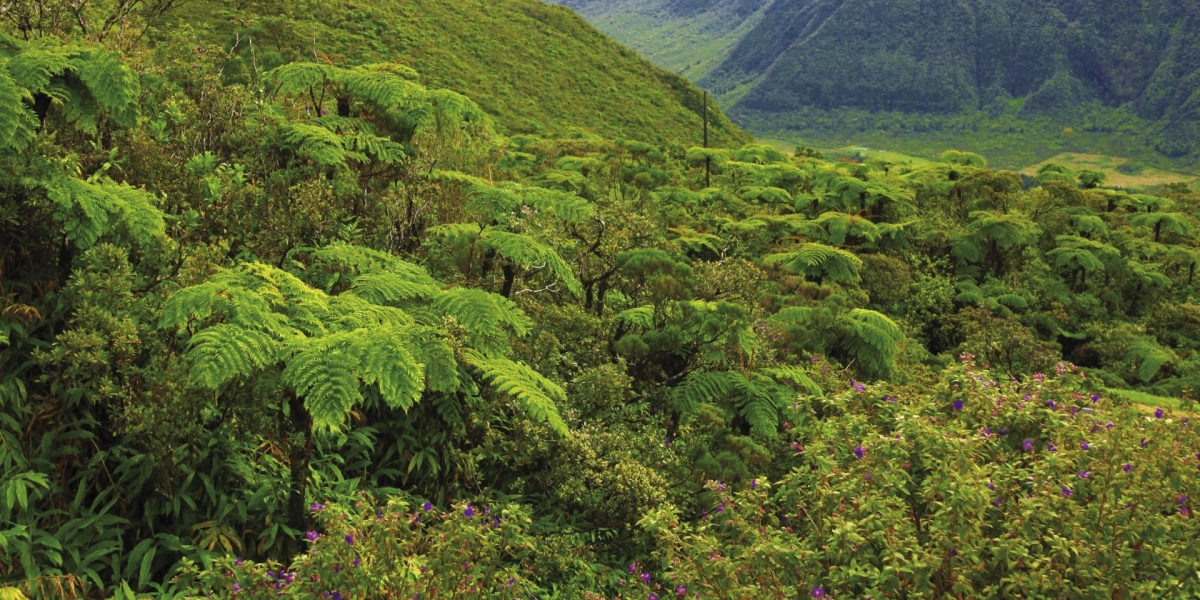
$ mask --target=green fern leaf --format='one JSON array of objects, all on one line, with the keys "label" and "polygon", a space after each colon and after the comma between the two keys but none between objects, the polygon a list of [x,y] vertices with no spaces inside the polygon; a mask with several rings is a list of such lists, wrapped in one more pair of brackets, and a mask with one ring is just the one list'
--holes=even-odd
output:
[{"label": "green fern leaf", "polygon": [[490,358],[474,351],[467,351],[464,355],[465,362],[480,371],[498,393],[512,397],[519,401],[532,418],[540,422],[544,422],[553,430],[562,435],[569,435],[569,429],[559,414],[555,402],[562,403],[566,401],[566,395],[562,388],[527,366],[504,358]]}]

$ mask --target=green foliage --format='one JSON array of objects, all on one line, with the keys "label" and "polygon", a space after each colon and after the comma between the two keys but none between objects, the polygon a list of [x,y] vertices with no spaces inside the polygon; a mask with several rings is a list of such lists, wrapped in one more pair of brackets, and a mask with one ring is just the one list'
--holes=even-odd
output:
[{"label": "green foliage", "polygon": [[[927,164],[869,152],[863,162],[786,155],[768,146],[697,148],[691,123],[661,123],[663,145],[602,136],[612,130],[652,131],[674,105],[620,104],[620,118],[588,114],[597,132],[524,123],[549,135],[513,135],[513,114],[555,110],[509,103],[531,80],[561,92],[590,71],[537,69],[578,60],[575,45],[542,44],[511,89],[467,88],[486,67],[495,82],[514,69],[489,52],[579,30],[565,11],[518,2],[481,9],[467,1],[455,28],[392,29],[450,13],[432,5],[308,7],[289,2],[239,25],[228,45],[214,50],[207,2],[182,9],[200,28],[156,28],[145,41],[113,34],[137,90],[135,120],[75,96],[37,96],[37,85],[87,88],[73,62],[102,53],[53,41],[12,42],[1,73],[0,94],[15,101],[21,151],[0,152],[0,579],[27,597],[233,597],[320,594],[587,598],[693,594],[717,597],[809,596],[819,584],[833,597],[930,596],[1189,597],[1195,538],[1185,494],[1198,494],[1184,449],[1196,444],[1194,427],[1181,421],[1198,384],[1200,328],[1194,219],[1200,196],[1184,185],[1139,195],[1078,185],[1075,172],[1046,168],[1039,183],[957,152]],[[475,56],[448,91],[419,83],[445,77],[377,61],[403,50],[405,59],[442,70],[446,56]],[[1171,422],[1111,401],[1105,385],[1135,401],[1173,395]],[[604,94],[661,96],[634,88],[644,73],[569,110],[578,115]],[[538,36],[495,41],[510,23],[526,23]],[[1077,88],[1062,77],[1034,109]],[[504,104],[512,109],[494,121],[481,110]],[[262,6],[230,7],[234,20]],[[470,32],[492,26],[486,45]]]},{"label": "green foliage", "polygon": [[764,259],[767,264],[778,264],[790,272],[815,278],[821,281],[827,280],[831,282],[851,282],[859,280],[859,270],[862,265],[861,260],[851,252],[817,243],[806,243],[797,251],[771,255]]}]

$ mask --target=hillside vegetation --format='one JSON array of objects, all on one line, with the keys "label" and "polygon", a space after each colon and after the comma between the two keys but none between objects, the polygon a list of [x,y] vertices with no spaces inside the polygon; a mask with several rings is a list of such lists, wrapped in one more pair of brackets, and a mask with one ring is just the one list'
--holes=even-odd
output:
[{"label": "hillside vegetation", "polygon": [[[253,0],[235,3],[193,0],[163,20],[163,25],[174,29],[176,21],[207,24],[194,35],[223,49],[233,48],[239,59],[230,65],[225,78],[243,82],[251,69],[268,70],[286,61],[301,59],[352,63],[393,62],[414,68],[425,85],[453,90],[472,98],[507,131],[514,133],[561,133],[570,127],[611,137],[687,146],[700,143],[703,134],[701,90],[686,80],[652,64],[602,34],[572,12],[534,0],[469,0],[445,2],[435,0],[367,1],[350,4],[309,1],[270,2]],[[710,139],[716,145],[746,142],[750,138],[710,103]]]},{"label": "hillside vegetation", "polygon": [[[814,598],[1186,598],[1199,596],[1200,428],[1193,402],[1200,379],[1200,193],[1181,183],[1145,195],[1111,188],[1101,172],[1048,163],[1031,176],[991,168],[981,156],[953,150],[917,165],[887,154],[864,161],[749,143],[717,148],[651,143],[659,124],[616,140],[556,122],[547,134],[516,133],[465,94],[435,85],[407,64],[344,52],[362,38],[333,36],[334,9],[274,3],[277,19],[237,25],[227,52],[193,5],[184,13],[195,27],[143,32],[153,5],[47,1],[17,4],[0,22],[0,600],[228,600]],[[287,50],[300,31],[321,32],[307,52]]]}]

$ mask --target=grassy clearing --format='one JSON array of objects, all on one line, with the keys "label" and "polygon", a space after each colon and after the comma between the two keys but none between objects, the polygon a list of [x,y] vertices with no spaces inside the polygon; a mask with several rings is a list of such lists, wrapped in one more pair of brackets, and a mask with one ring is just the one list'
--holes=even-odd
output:
[{"label": "grassy clearing", "polygon": [[1039,168],[1050,163],[1060,164],[1075,170],[1087,169],[1105,172],[1108,176],[1107,186],[1126,188],[1150,188],[1173,183],[1188,183],[1196,181],[1197,177],[1135,164],[1124,158],[1109,155],[1067,152],[1059,154],[1023,169],[1019,172],[1031,175],[1036,174]]}]

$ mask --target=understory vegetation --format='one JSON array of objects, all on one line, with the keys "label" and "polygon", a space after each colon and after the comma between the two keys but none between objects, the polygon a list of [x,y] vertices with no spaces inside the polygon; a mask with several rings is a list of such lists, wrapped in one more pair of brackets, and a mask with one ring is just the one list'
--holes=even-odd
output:
[{"label": "understory vegetation", "polygon": [[[724,149],[606,138],[563,125],[538,135],[502,126],[466,94],[421,84],[416,70],[397,63],[300,58],[267,67],[203,36],[144,34],[134,13],[109,21],[63,2],[59,21],[5,21],[0,48],[0,598],[739,598],[1191,597],[1198,595],[1200,436],[1190,405],[1200,381],[1199,194],[1181,183],[1143,194],[1108,187],[1102,173],[1047,163],[1033,176],[991,169],[979,155],[953,151],[924,166],[838,160],[753,143]],[[1164,409],[1134,404],[1158,396],[1179,401]]]}]

